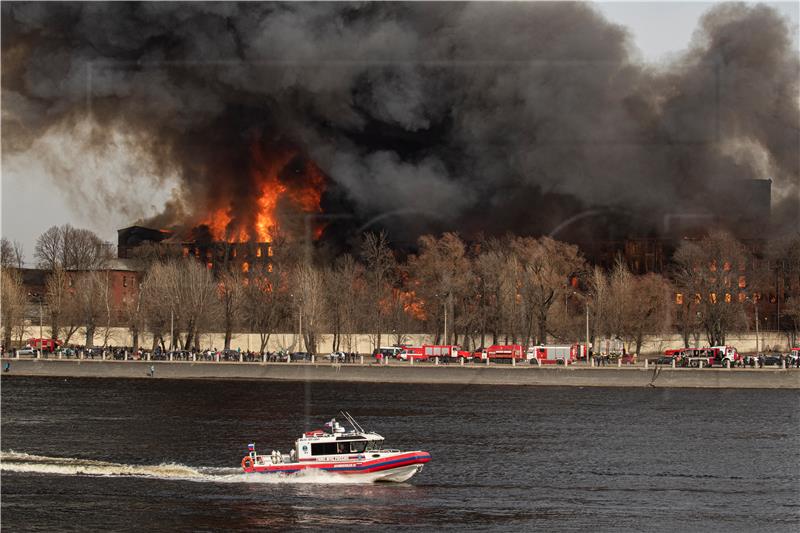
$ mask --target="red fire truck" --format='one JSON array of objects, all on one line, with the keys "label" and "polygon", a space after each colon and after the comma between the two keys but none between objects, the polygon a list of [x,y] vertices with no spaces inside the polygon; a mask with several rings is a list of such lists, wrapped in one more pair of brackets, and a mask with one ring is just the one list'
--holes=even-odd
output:
[{"label": "red fire truck", "polygon": [[463,350],[461,346],[457,345],[423,345],[423,353],[430,359],[438,357],[440,361],[457,361],[461,359],[467,360],[471,360],[473,356],[472,352],[468,350]]},{"label": "red fire truck", "polygon": [[741,363],[742,357],[734,346],[715,346],[710,348],[714,355],[713,363],[723,366],[727,368],[734,366]]},{"label": "red fire truck", "polygon": [[62,341],[57,339],[47,338],[32,338],[27,341],[29,346],[38,350],[42,350],[44,352],[54,352],[58,347],[62,345]]},{"label": "red fire truck", "polygon": [[528,349],[528,357],[533,364],[537,359],[540,364],[562,364],[567,365],[573,363],[580,355],[583,349],[582,345],[576,343],[571,345],[533,346]]},{"label": "red fire truck", "polygon": [[501,363],[504,362],[510,363],[512,359],[518,361],[524,361],[526,358],[526,351],[524,346],[520,345],[493,345],[479,352],[475,352],[473,356],[476,361],[484,361],[488,360]]},{"label": "red fire truck", "polygon": [[402,351],[398,353],[396,357],[398,360],[407,361],[412,360],[417,361],[421,361],[428,360],[428,356],[424,354],[423,347],[418,347],[406,346]]}]

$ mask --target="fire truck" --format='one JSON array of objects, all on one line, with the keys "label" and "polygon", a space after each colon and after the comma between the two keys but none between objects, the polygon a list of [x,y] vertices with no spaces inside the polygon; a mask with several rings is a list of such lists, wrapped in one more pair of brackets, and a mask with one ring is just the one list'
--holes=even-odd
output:
[{"label": "fire truck", "polygon": [[577,343],[572,345],[532,346],[528,349],[528,359],[533,363],[536,359],[541,364],[562,364],[567,365],[573,363],[581,354],[583,350],[583,346]]},{"label": "fire truck", "polygon": [[28,340],[28,345],[40,351],[53,353],[58,347],[62,345],[62,341],[57,339],[47,338],[32,338]]},{"label": "fire truck", "polygon": [[679,364],[685,367],[698,367],[702,364],[705,367],[712,367],[715,356],[714,350],[710,348],[684,348],[677,357]]},{"label": "fire truck", "polygon": [[741,365],[742,357],[734,346],[714,346],[710,348],[714,354],[714,363],[729,368],[740,363]]},{"label": "fire truck", "polygon": [[522,361],[526,360],[526,351],[524,346],[520,345],[493,345],[480,352],[474,354],[475,359],[481,361],[486,361],[487,359],[492,362],[505,363],[503,362],[511,363],[512,359],[518,361]]},{"label": "fire truck", "polygon": [[396,357],[398,360],[407,361],[411,360],[420,361],[428,360],[428,356],[424,355],[423,347],[416,347],[406,346],[402,351],[398,353]]}]

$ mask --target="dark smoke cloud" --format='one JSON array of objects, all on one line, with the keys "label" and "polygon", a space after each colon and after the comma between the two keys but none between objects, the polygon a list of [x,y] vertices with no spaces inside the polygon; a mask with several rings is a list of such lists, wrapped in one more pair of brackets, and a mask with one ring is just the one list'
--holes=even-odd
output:
[{"label": "dark smoke cloud", "polygon": [[712,8],[702,19],[690,50],[672,65],[642,65],[631,59],[631,42],[626,30],[605,20],[589,5],[577,3],[369,3],[246,3],[36,4],[2,4],[3,150],[23,150],[55,125],[77,124],[88,116],[100,127],[96,143],[103,144],[102,128],[122,128],[135,134],[145,152],[164,169],[177,169],[183,180],[177,199],[154,223],[166,224],[204,213],[207,206],[222,197],[234,199],[246,220],[252,182],[248,177],[252,145],[291,146],[317,163],[330,181],[324,202],[327,212],[353,210],[359,224],[397,209],[399,216],[382,218],[379,223],[410,239],[420,231],[451,229],[545,233],[582,208],[607,206],[661,213],[707,201],[721,188],[735,186],[737,179],[772,178],[775,197],[790,203],[800,195],[798,64],[787,22],[769,7],[725,3]]}]

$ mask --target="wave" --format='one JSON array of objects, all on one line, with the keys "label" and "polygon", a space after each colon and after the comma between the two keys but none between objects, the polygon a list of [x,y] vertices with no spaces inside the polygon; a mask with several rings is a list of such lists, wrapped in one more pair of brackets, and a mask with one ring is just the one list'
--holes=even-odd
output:
[{"label": "wave", "polygon": [[87,459],[35,455],[19,452],[0,452],[0,471],[13,472],[72,476],[133,477],[196,482],[231,483],[256,483],[351,484],[370,483],[374,480],[367,477],[357,479],[339,474],[320,471],[304,471],[289,475],[245,473],[239,468],[230,468],[190,466],[178,463],[164,463],[156,465],[137,465]]}]

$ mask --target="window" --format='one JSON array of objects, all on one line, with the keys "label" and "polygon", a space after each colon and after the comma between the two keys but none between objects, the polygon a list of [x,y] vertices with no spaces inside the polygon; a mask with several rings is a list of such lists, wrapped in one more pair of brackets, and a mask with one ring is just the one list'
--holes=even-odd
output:
[{"label": "window", "polygon": [[333,455],[337,453],[337,443],[333,442],[329,443],[311,443],[311,452],[312,456],[323,455]]},{"label": "window", "polygon": [[676,293],[675,296],[675,303],[679,305],[683,304],[683,297],[682,293]]},{"label": "window", "polygon": [[127,281],[127,276],[123,276],[122,279],[123,283],[123,287],[127,287],[128,286]]},{"label": "window", "polygon": [[368,441],[362,441],[360,442],[351,442],[350,445],[351,452],[356,453],[362,453],[366,450],[367,442]]}]

